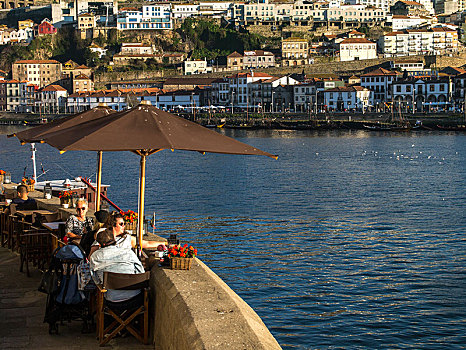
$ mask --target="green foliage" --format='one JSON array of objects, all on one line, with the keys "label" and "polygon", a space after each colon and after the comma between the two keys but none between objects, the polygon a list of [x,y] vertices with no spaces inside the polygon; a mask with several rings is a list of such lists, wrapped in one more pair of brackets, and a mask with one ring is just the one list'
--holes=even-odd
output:
[{"label": "green foliage", "polygon": [[219,56],[227,55],[234,51],[242,52],[245,50],[251,50],[260,49],[267,42],[267,38],[261,36],[256,34],[252,34],[246,31],[240,31],[220,26],[210,21],[190,18],[187,18],[178,30],[178,33],[187,40],[193,43],[194,47],[193,54],[193,58],[204,58],[213,59]]},{"label": "green foliage", "polygon": [[73,28],[61,28],[56,34],[54,39],[53,52],[52,54],[54,59],[64,62],[71,59],[79,64],[86,64],[86,51],[91,42],[88,40],[82,40]]}]

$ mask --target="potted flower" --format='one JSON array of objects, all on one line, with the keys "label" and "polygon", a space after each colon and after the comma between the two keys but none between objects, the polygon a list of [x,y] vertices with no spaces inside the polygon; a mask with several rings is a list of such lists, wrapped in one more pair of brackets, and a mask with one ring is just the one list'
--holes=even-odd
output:
[{"label": "potted flower", "polygon": [[135,212],[131,210],[129,210],[127,211],[122,213],[123,215],[123,219],[124,219],[126,224],[125,227],[128,230],[134,230],[137,228],[138,218],[138,214]]},{"label": "potted flower", "polygon": [[34,187],[35,181],[33,178],[23,177],[21,183],[26,186],[27,186],[29,192],[30,192],[34,191]]},{"label": "potted flower", "polygon": [[64,192],[60,192],[58,197],[59,197],[61,205],[65,208],[69,208],[70,202],[71,204],[73,194],[72,191],[62,191]]},{"label": "potted flower", "polygon": [[197,254],[197,249],[194,248],[186,244],[182,246],[178,245],[171,246],[168,250],[168,256],[170,261],[170,265],[171,269],[189,270],[191,266],[192,261]]},{"label": "potted flower", "polygon": [[6,173],[5,171],[0,169],[0,184],[4,182],[4,176]]}]

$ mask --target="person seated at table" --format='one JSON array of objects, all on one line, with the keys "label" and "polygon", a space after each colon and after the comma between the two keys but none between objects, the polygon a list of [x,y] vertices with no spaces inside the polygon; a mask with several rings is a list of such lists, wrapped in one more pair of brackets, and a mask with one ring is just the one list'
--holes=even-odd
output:
[{"label": "person seated at table", "polygon": [[86,216],[88,209],[88,204],[87,200],[83,198],[79,198],[76,202],[76,207],[77,215],[71,215],[66,222],[66,235],[68,238],[68,240],[75,241],[79,241],[85,233],[92,231],[94,223],[92,218]]},{"label": "person seated at table", "polygon": [[[114,234],[114,238],[116,243],[116,246],[122,248],[134,248],[137,246],[137,242],[136,237],[129,234],[125,232],[125,222],[122,214],[117,212],[108,217],[107,228]],[[141,245],[142,248],[157,248],[161,244],[165,244],[165,241],[154,241],[142,240]],[[91,249],[90,255],[100,247],[97,240]]]},{"label": "person seated at table", "polygon": [[80,243],[81,248],[85,251],[87,257],[89,256],[92,245],[94,243],[97,232],[103,227],[108,219],[109,215],[110,215],[108,211],[104,210],[99,210],[94,213],[95,221],[94,226],[92,230],[85,233],[82,237]]},{"label": "person seated at table", "polygon": [[[90,256],[90,268],[92,277],[97,285],[103,283],[103,272],[109,272],[131,274],[143,273],[144,269],[142,264],[134,252],[130,249],[122,249],[116,246],[114,235],[111,229],[105,229],[97,234],[96,239],[101,248]],[[131,299],[139,296],[141,290],[116,290],[108,289],[105,295],[106,300],[113,302],[126,302]]]},{"label": "person seated at table", "polygon": [[16,204],[16,209],[19,210],[32,210],[37,209],[37,204],[35,200],[36,199],[30,198],[28,196],[29,192],[27,186],[23,185],[18,185],[16,191],[17,189],[17,197],[12,200],[12,204]]}]

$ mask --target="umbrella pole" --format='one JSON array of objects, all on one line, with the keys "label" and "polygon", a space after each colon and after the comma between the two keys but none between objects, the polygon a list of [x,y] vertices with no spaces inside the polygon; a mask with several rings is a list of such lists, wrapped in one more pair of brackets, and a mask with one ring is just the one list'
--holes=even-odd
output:
[{"label": "umbrella pole", "polygon": [[138,252],[141,248],[142,240],[143,236],[143,232],[144,210],[144,202],[145,180],[145,175],[146,155],[144,154],[141,155],[140,166],[140,181],[139,198],[139,202],[138,225]]},{"label": "umbrella pole", "polygon": [[97,174],[97,180],[96,178],[97,184],[95,210],[98,211],[100,210],[101,200],[101,185],[102,165],[102,156],[103,152],[98,150]]}]

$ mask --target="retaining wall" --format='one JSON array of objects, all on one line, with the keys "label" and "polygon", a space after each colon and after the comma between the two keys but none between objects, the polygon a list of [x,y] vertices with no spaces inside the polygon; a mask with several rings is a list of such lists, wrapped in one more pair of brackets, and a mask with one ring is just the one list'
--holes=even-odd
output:
[{"label": "retaining wall", "polygon": [[272,350],[281,348],[255,311],[243,300],[236,293],[199,259],[195,259],[190,270],[175,270],[154,266],[151,272],[151,300],[153,304],[152,311],[156,317],[153,324],[154,344],[156,350],[163,350],[240,349],[255,349]]}]

